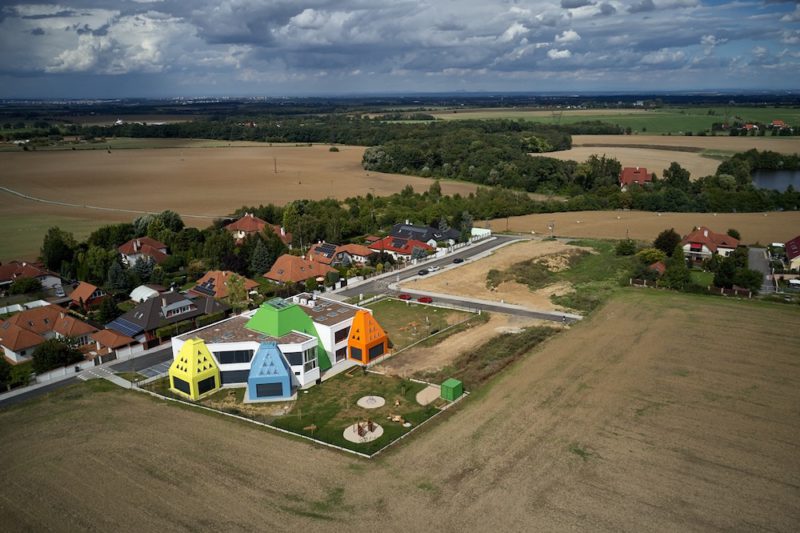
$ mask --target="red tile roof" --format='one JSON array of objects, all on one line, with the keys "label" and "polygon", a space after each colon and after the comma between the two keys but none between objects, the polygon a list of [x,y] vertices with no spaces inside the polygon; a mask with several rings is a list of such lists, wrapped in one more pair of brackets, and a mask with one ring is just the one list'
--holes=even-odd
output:
[{"label": "red tile roof", "polygon": [[95,286],[86,282],[80,282],[70,295],[73,303],[78,304],[82,301],[84,304],[88,304],[92,300],[92,296],[99,288]]},{"label": "red tile roof", "polygon": [[322,263],[292,255],[284,254],[277,259],[270,271],[264,274],[264,277],[278,282],[289,283],[301,282],[311,278],[323,277],[329,272],[334,272],[337,270]]},{"label": "red tile roof", "polygon": [[655,271],[659,273],[659,275],[663,275],[666,271],[666,267],[664,263],[660,261],[659,261],[649,265],[649,269]]},{"label": "red tile roof", "polygon": [[57,275],[45,269],[43,265],[38,263],[31,263],[23,261],[11,261],[4,265],[0,265],[0,283],[7,282],[12,282],[18,278],[36,278],[50,275],[58,277]]},{"label": "red tile roof", "polygon": [[[209,271],[197,281],[195,286],[190,291],[194,293],[217,298],[223,298],[227,297],[229,292],[227,283],[231,275],[236,273],[228,271]],[[244,279],[244,288],[249,291],[259,286],[258,282],[243,276],[238,276]],[[196,290],[199,286],[200,290]]]},{"label": "red tile roof", "polygon": [[247,213],[239,219],[225,226],[225,229],[231,232],[243,232],[248,235],[262,232],[268,225],[276,235],[287,245],[292,242],[292,234],[285,231],[280,225],[271,225],[251,213]]},{"label": "red tile roof", "polygon": [[36,346],[44,342],[45,338],[34,332],[7,321],[0,325],[0,345],[6,347],[15,352]]},{"label": "red tile roof", "polygon": [[773,120],[771,124],[774,127],[785,127],[786,125],[784,121],[783,120],[775,119],[777,120]]},{"label": "red tile roof", "polygon": [[9,318],[6,322],[0,325],[0,343],[14,351],[17,351],[38,345],[45,340],[44,335],[51,332],[64,336],[80,336],[97,331],[94,327],[68,314],[62,307],[55,305],[46,305],[18,313]]},{"label": "red tile roof", "polygon": [[718,247],[722,247],[735,249],[739,244],[738,240],[726,234],[722,234],[716,233],[704,226],[701,226],[684,237],[681,242],[681,246],[692,243],[705,245],[712,252],[716,252]]},{"label": "red tile roof", "polygon": [[362,245],[356,244],[345,244],[347,245],[342,245],[337,248],[337,252],[342,251],[354,256],[367,257],[375,253],[374,251],[367,247]]},{"label": "red tile roof", "polygon": [[127,336],[121,334],[109,329],[103,329],[92,334],[91,337],[102,346],[113,349],[129,345],[137,341]]},{"label": "red tile roof", "polygon": [[628,186],[634,184],[642,184],[652,181],[652,176],[648,173],[646,168],[642,167],[625,167],[620,174],[619,179],[620,186]]},{"label": "red tile roof", "polygon": [[369,249],[378,252],[393,252],[402,255],[406,255],[410,256],[415,248],[420,248],[426,251],[432,250],[431,246],[418,240],[410,239],[405,239],[397,237],[388,236],[369,245]]},{"label": "red tile roof", "polygon": [[800,235],[791,240],[785,243],[785,252],[787,257],[790,261],[794,259],[800,255]]},{"label": "red tile roof", "polygon": [[144,237],[136,238],[129,241],[118,247],[118,251],[123,254],[130,256],[138,254],[149,256],[158,264],[164,261],[169,255],[162,251],[168,249],[165,244],[146,236]]}]

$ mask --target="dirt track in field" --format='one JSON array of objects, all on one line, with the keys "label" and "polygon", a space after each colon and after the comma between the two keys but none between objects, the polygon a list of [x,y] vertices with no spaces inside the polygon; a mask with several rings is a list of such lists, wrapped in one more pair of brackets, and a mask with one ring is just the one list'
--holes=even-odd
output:
[{"label": "dirt track in field", "polygon": [[[555,221],[555,236],[615,239],[624,239],[627,235],[636,240],[651,241],[663,230],[673,228],[681,235],[689,233],[694,227],[704,225],[722,234],[732,227],[740,232],[743,244],[785,242],[800,234],[800,212],[738,213],[662,213],[620,210],[616,211],[585,211],[529,215],[492,220],[487,223],[495,231],[511,231],[529,234],[533,231],[538,235],[549,235],[548,223]],[[476,223],[476,227],[486,227],[486,221]]]},{"label": "dirt track in field", "polygon": [[355,458],[121,390],[80,395],[80,389],[52,400],[0,412],[0,515],[5,530],[221,530],[230,531],[316,529],[339,531],[374,531],[378,522],[385,531],[422,531],[445,525],[448,530],[498,531],[565,530],[618,531],[756,530],[795,531],[800,527],[800,417],[800,368],[797,351],[799,311],[793,308],[630,289],[584,322],[543,344],[484,391],[380,459],[368,461]]},{"label": "dirt track in field", "polygon": [[526,285],[513,281],[503,282],[493,290],[487,288],[486,283],[489,270],[494,269],[505,271],[514,264],[537,257],[565,252],[577,248],[555,241],[528,240],[502,247],[487,257],[434,275],[418,278],[401,283],[401,287],[416,290],[428,291],[520,305],[543,311],[560,311],[565,310],[550,301],[550,295],[569,293],[572,289],[569,283],[558,283],[532,292]]},{"label": "dirt track in field", "polygon": [[660,147],[666,150],[679,150],[683,147],[713,151],[726,152],[744,152],[754,148],[760,150],[769,150],[787,154],[800,153],[800,140],[795,137],[741,137],[719,136],[679,136],[657,135],[573,135],[573,147],[606,145],[611,146],[647,146]]}]

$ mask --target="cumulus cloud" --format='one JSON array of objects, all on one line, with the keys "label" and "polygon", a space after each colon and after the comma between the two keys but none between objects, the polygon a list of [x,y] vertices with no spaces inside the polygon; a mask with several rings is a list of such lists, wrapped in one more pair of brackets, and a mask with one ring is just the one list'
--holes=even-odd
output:
[{"label": "cumulus cloud", "polygon": [[[544,89],[582,88],[589,81],[600,87],[622,87],[650,79],[648,73],[680,72],[682,87],[715,79],[720,85],[737,86],[740,80],[764,79],[759,65],[785,69],[777,79],[785,88],[800,85],[800,68],[789,68],[800,39],[800,31],[789,25],[797,10],[794,6],[766,6],[745,2],[724,3],[694,0],[552,0],[526,3],[503,0],[463,0],[451,3],[381,0],[314,0],[300,4],[291,0],[192,0],[123,0],[113,3],[96,0],[62,0],[52,3],[10,4],[0,8],[0,96],[25,85],[21,80],[58,73],[60,81],[73,74],[76,80],[107,76],[128,80],[134,94],[138,77],[158,73],[164,85],[235,92],[247,87],[253,92],[307,90],[450,90],[448,75],[462,81],[468,74],[485,76],[487,90],[530,88],[532,80]],[[757,45],[764,47],[771,62],[756,63],[754,53],[745,53],[737,69],[757,69],[749,73],[731,70],[734,58]],[[656,89],[668,89],[671,80],[665,73]],[[783,62],[774,61],[781,49]]]},{"label": "cumulus cloud", "polygon": [[567,43],[579,41],[581,38],[579,34],[573,30],[569,29],[564,31],[560,34],[555,37],[555,41],[559,43]]},{"label": "cumulus cloud", "polygon": [[547,51],[547,56],[551,59],[563,59],[570,58],[572,55],[571,51],[566,49],[562,50],[556,49],[551,49]]},{"label": "cumulus cloud", "polygon": [[783,22],[796,22],[800,21],[800,4],[798,4],[793,12],[785,14],[780,20]]}]

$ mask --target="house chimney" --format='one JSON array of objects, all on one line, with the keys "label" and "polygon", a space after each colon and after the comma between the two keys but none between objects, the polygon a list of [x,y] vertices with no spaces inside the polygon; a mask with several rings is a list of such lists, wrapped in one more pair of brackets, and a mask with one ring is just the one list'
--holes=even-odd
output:
[{"label": "house chimney", "polygon": [[281,236],[285,236],[286,234],[285,228],[282,225],[280,228],[280,232]]},{"label": "house chimney", "polygon": [[63,312],[60,312],[59,315],[61,319],[64,319],[64,315],[65,316]]},{"label": "house chimney", "polygon": [[162,297],[162,307],[166,307],[167,306],[167,302],[166,298]]},{"label": "house chimney", "polygon": [[708,230],[706,229],[704,229],[704,237],[708,237]]},{"label": "house chimney", "polygon": [[409,225],[410,223],[409,219],[406,219],[405,222],[406,225]]}]

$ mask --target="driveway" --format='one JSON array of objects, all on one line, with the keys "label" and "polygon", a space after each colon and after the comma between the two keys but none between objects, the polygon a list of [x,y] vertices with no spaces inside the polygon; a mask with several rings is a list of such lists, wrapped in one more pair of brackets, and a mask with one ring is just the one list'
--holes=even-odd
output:
[{"label": "driveway", "polygon": [[774,292],[774,283],[767,278],[771,275],[771,271],[767,257],[765,248],[760,248],[750,247],[748,251],[748,268],[759,271],[763,274],[762,286],[759,292],[763,294]]}]

